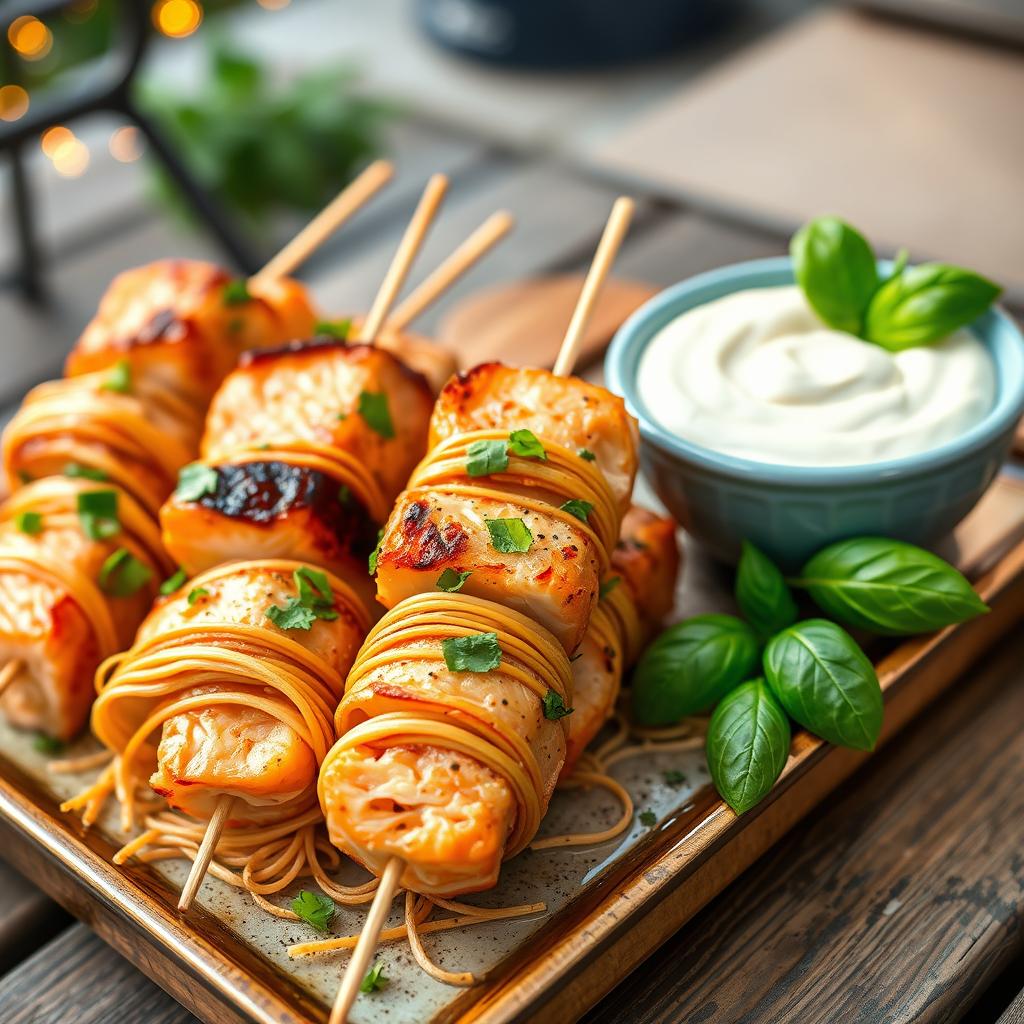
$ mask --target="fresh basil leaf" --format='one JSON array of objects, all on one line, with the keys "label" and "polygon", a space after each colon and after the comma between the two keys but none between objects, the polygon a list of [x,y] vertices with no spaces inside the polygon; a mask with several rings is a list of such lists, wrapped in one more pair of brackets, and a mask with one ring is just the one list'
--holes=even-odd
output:
[{"label": "fresh basil leaf", "polygon": [[302,890],[293,900],[291,906],[293,912],[301,919],[318,931],[326,932],[335,913],[336,909],[334,901],[329,897],[321,893]]},{"label": "fresh basil leaf", "polygon": [[839,330],[854,334],[861,334],[864,313],[879,283],[875,256],[867,240],[850,225],[835,217],[819,217],[800,229],[791,240],[790,249],[796,279],[812,308],[825,323]]},{"label": "fresh basil leaf", "polygon": [[250,302],[252,297],[248,289],[248,282],[244,279],[236,279],[227,283],[224,287],[222,293],[222,300],[224,305],[230,307],[244,304]]},{"label": "fresh basil leaf", "polygon": [[389,409],[387,394],[362,391],[359,396],[358,403],[358,412],[369,426],[384,439],[391,439],[395,437],[395,431]]},{"label": "fresh basil leaf", "polygon": [[632,708],[634,717],[640,725],[657,726],[673,724],[685,716],[705,711],[743,680],[749,678],[757,666],[760,650],[758,637],[750,626],[735,616],[720,614],[706,614],[670,626],[645,651],[634,673],[632,685]]},{"label": "fresh basil leaf", "polygon": [[14,522],[17,529],[24,534],[35,536],[41,533],[43,529],[43,517],[41,513],[33,511],[25,511],[16,514],[14,518]]},{"label": "fresh basil leaf", "polygon": [[768,683],[790,717],[818,736],[834,744],[861,750],[872,750],[877,742],[883,720],[883,700],[880,685],[873,666],[854,639],[839,626],[829,620],[811,619],[796,623],[774,637],[765,650],[763,663]]},{"label": "fresh basil leaf", "polygon": [[768,637],[796,621],[798,614],[797,606],[781,572],[772,561],[750,542],[744,542],[737,572],[735,592],[739,607],[745,617],[763,637]]},{"label": "fresh basil leaf", "polygon": [[867,310],[864,335],[866,339],[891,351],[897,351],[941,340],[957,329],[970,324],[985,312],[999,296],[1002,288],[975,273],[946,264],[930,263],[911,268],[885,282],[874,295]]},{"label": "fresh basil leaf", "polygon": [[118,393],[127,394],[131,393],[132,381],[131,366],[128,360],[123,359],[116,362],[101,385],[101,389]]},{"label": "fresh basil leaf", "polygon": [[712,779],[720,795],[736,814],[742,814],[751,809],[767,795],[784,768],[789,752],[791,735],[789,723],[782,708],[762,678],[740,684],[720,701],[710,720],[706,741],[707,762]]},{"label": "fresh basil leaf", "polygon": [[447,567],[440,575],[435,584],[437,589],[449,593],[454,593],[460,591],[468,578],[472,575],[472,571],[460,572]]},{"label": "fresh basil leaf", "polygon": [[546,452],[541,441],[528,429],[516,429],[510,433],[508,446],[510,453],[520,457],[547,460]]},{"label": "fresh basil leaf", "polygon": [[177,571],[160,585],[159,592],[161,596],[168,596],[181,588],[188,578],[187,574],[184,569],[179,567]]},{"label": "fresh basil leaf", "polygon": [[352,323],[351,318],[334,321],[321,321],[316,324],[314,330],[314,334],[322,336],[331,337],[340,340],[347,340],[351,331]]},{"label": "fresh basil leaf", "polygon": [[217,490],[219,477],[216,469],[199,462],[194,462],[183,467],[179,472],[178,482],[175,492],[175,497],[182,501],[191,502],[197,501],[208,494],[215,494]]},{"label": "fresh basil leaf", "polygon": [[562,504],[559,508],[586,523],[590,513],[593,509],[593,504],[580,499],[570,499]]},{"label": "fresh basil leaf", "polygon": [[461,637],[442,639],[442,651],[447,668],[452,671],[465,671],[479,673],[487,672],[497,668],[501,661],[502,654],[496,632],[487,632]]},{"label": "fresh basil leaf", "polygon": [[489,532],[491,544],[494,549],[503,553],[524,553],[529,551],[533,542],[533,535],[521,518],[513,519],[485,519],[485,523]]},{"label": "fresh basil leaf", "polygon": [[509,462],[506,442],[501,440],[479,440],[471,443],[467,450],[466,471],[469,476],[480,477],[502,472],[507,469]]},{"label": "fresh basil leaf", "polygon": [[108,595],[120,598],[130,597],[150,581],[153,574],[151,569],[122,547],[106,558],[100,569],[98,580],[101,590]]},{"label": "fresh basil leaf", "polygon": [[77,513],[83,533],[91,540],[105,540],[117,535],[121,528],[118,516],[118,494],[113,489],[80,493],[77,498]]},{"label": "fresh basil leaf", "polygon": [[919,547],[892,539],[868,537],[836,542],[818,553],[805,565],[797,585],[805,588],[818,606],[830,616],[850,626],[885,635],[911,635],[943,628],[987,612],[988,608],[961,573],[937,556]]},{"label": "fresh basil leaf", "polygon": [[559,720],[570,715],[574,712],[574,708],[567,707],[562,698],[557,692],[552,689],[548,689],[543,698],[543,711],[545,719],[554,720]]},{"label": "fresh basil leaf", "polygon": [[369,994],[384,988],[389,984],[389,980],[383,973],[384,964],[380,961],[377,961],[364,977],[360,984],[360,993]]}]

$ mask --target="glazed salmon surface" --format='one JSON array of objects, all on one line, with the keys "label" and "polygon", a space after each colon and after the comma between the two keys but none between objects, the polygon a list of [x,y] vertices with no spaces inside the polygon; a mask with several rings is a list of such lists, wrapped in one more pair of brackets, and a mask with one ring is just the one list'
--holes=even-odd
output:
[{"label": "glazed salmon surface", "polygon": [[162,260],[118,274],[102,298],[98,310],[67,359],[66,372],[70,377],[109,367],[121,359],[129,360],[136,377],[160,382],[180,394],[204,405],[242,350],[260,348],[310,334],[317,318],[301,285],[287,279],[262,285],[250,284],[249,300],[236,301],[225,289],[233,281],[227,272],[213,264],[189,260]]},{"label": "glazed salmon surface", "polygon": [[513,430],[526,428],[571,450],[587,450],[593,454],[623,512],[628,506],[637,469],[637,427],[621,399],[602,388],[573,377],[564,379],[544,370],[529,368],[511,368],[498,363],[485,363],[449,381],[440,394],[431,422],[430,446],[456,434],[485,429]]},{"label": "glazed salmon surface", "polygon": [[[447,568],[471,572],[461,592],[496,602],[529,616],[546,628],[572,653],[584,635],[598,587],[598,554],[591,538],[561,518],[522,508],[514,501],[450,494],[433,488],[405,492],[399,499],[381,539],[377,561],[378,598],[388,609],[411,595],[435,590],[437,578]],[[494,549],[485,520],[521,519],[534,537],[529,551],[504,553]]]},{"label": "glazed salmon surface", "polygon": [[516,812],[512,794],[504,780],[472,758],[431,747],[391,747],[381,752],[362,748],[346,751],[328,761],[319,782],[330,842],[379,874],[392,854],[406,861],[401,884],[419,892],[449,897],[489,889],[497,883],[506,840]]},{"label": "glazed salmon surface", "polygon": [[[211,406],[202,447],[203,458],[215,461],[233,453],[269,444],[277,448],[292,441],[331,445],[356,457],[374,475],[388,503],[396,497],[424,452],[433,396],[425,380],[391,355],[373,347],[323,340],[286,346],[281,350],[248,355],[221,387]],[[360,415],[361,395],[384,396],[394,437],[383,436],[379,424]]]},{"label": "glazed salmon surface", "polygon": [[[64,740],[72,739],[84,726],[94,694],[93,677],[100,660],[100,651],[89,620],[68,591],[53,583],[41,581],[17,570],[0,569],[0,666],[19,658],[25,665],[0,697],[0,708],[13,724]],[[31,560],[41,553],[95,581],[105,560],[118,549],[120,540],[94,541],[86,538],[78,527],[47,528],[37,535],[25,535],[9,524],[0,528],[0,558],[9,555]],[[134,631],[156,594],[157,577],[131,597],[108,597],[120,646],[129,647]]]}]

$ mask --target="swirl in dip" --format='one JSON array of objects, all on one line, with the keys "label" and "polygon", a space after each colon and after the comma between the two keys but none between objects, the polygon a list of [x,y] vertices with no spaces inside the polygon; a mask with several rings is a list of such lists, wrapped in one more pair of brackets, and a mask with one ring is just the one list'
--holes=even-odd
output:
[{"label": "swirl in dip", "polygon": [[923,452],[956,437],[981,420],[994,405],[996,389],[994,363],[981,341],[964,328],[935,344],[893,352],[822,324],[796,285],[742,290],[688,311],[661,329],[646,347],[638,370],[638,388],[651,415],[661,426],[685,440],[725,453],[753,460],[792,465],[832,466],[871,462]]}]

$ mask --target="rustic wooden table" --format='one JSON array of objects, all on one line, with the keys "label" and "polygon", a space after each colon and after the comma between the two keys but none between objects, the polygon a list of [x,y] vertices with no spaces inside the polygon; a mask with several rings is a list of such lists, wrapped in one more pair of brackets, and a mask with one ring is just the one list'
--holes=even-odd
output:
[{"label": "rustic wooden table", "polygon": [[[1006,640],[935,707],[699,915],[586,1018],[594,1024],[616,1021],[901,1021],[1024,1020],[1020,990],[1024,972],[1024,634]],[[429,267],[496,207],[510,208],[519,218],[518,231],[418,326],[436,331],[452,307],[478,288],[529,275],[578,270],[585,264],[617,189],[574,168],[520,157],[432,125],[403,126],[392,140],[402,175],[397,185],[317,259],[307,274],[324,306],[340,310],[366,307],[428,172],[441,168],[452,176],[452,194],[420,265]],[[158,988],[159,980],[137,971],[39,892],[0,864],[0,1015],[4,1023],[171,1024],[195,1019]],[[0,322],[48,347],[43,374],[56,373],[65,350],[115,270],[171,253],[210,254],[202,241],[172,233],[162,221],[139,210],[103,241],[57,253],[54,280],[59,302],[50,312],[27,311],[10,294],[0,294]],[[783,252],[786,240],[647,197],[616,269],[621,276],[661,285],[727,262]]]}]

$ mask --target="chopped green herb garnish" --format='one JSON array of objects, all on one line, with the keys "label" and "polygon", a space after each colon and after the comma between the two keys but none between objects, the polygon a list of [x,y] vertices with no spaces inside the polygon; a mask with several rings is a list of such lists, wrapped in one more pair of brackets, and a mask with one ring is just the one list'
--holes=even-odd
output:
[{"label": "chopped green herb garnish", "polygon": [[227,327],[229,334],[235,335],[240,333],[243,329],[244,325],[244,321],[239,317],[235,317],[229,321]]},{"label": "chopped green herb garnish", "polygon": [[181,588],[188,578],[187,574],[184,569],[179,567],[176,572],[162,583],[159,589],[159,593],[163,596],[168,596]]},{"label": "chopped green herb garnish", "polygon": [[387,986],[389,980],[383,973],[383,962],[377,961],[364,978],[360,984],[360,993],[369,994],[379,990]]},{"label": "chopped green herb garnish", "polygon": [[32,511],[24,511],[15,515],[14,522],[16,527],[19,531],[28,535],[37,535],[41,533],[43,529],[43,518],[41,513]]},{"label": "chopped green herb garnish", "polygon": [[153,574],[151,569],[124,548],[120,548],[105,560],[100,570],[98,581],[102,591],[112,596],[122,598],[131,596],[149,582]]},{"label": "chopped green herb garnish", "polygon": [[603,599],[617,587],[621,581],[621,577],[617,576],[612,576],[601,582],[599,589],[599,599]]},{"label": "chopped green herb garnish", "polygon": [[641,824],[647,828],[652,828],[657,822],[657,817],[655,813],[649,810],[641,811],[638,817]]},{"label": "chopped green herb garnish", "polygon": [[378,530],[377,544],[369,556],[368,561],[368,571],[371,576],[376,574],[378,565],[378,559],[381,548],[384,535],[384,528]]},{"label": "chopped green herb garnish", "polygon": [[187,596],[187,602],[190,607],[195,605],[200,600],[209,596],[209,591],[205,588],[199,587],[191,590]]},{"label": "chopped green herb garnish", "polygon": [[118,534],[121,528],[118,517],[118,494],[113,489],[80,493],[77,498],[77,507],[78,517],[84,534],[91,540],[106,540]]},{"label": "chopped green herb garnish", "polygon": [[225,306],[234,306],[244,304],[251,301],[252,297],[248,289],[248,285],[246,279],[237,279],[227,283],[224,287],[222,294],[222,299]]},{"label": "chopped green herb garnish", "polygon": [[577,451],[577,455],[583,460],[591,462],[595,461],[596,457],[589,449],[582,448]]},{"label": "chopped green herb garnish", "polygon": [[[19,470],[17,474],[20,482],[25,486],[33,481],[31,474],[24,470]],[[66,476],[72,474],[67,474],[65,469]]]},{"label": "chopped green herb garnish", "polygon": [[566,706],[561,696],[554,689],[549,689],[546,693],[543,699],[543,708],[544,718],[551,720],[558,720],[572,714],[574,709]]},{"label": "chopped green herb garnish", "polygon": [[667,784],[675,786],[685,784],[686,780],[686,775],[682,772],[676,769],[666,770],[663,774],[665,781]]},{"label": "chopped green herb garnish", "polygon": [[75,463],[67,463],[63,470],[63,475],[73,478],[82,478],[97,482],[104,482],[108,480],[108,475],[105,471]]},{"label": "chopped green herb garnish", "polygon": [[125,394],[130,393],[132,384],[131,367],[129,361],[123,359],[115,363],[100,389]]},{"label": "chopped green herb garnish", "polygon": [[358,411],[368,425],[383,438],[390,439],[395,438],[395,432],[388,405],[387,394],[362,391],[359,396],[358,405]]},{"label": "chopped green herb garnish", "polygon": [[270,606],[266,612],[267,618],[282,630],[297,629],[309,630],[316,619],[331,621],[335,620],[340,616],[334,606],[334,595],[326,574],[308,567],[301,567],[293,572],[293,579],[298,592],[297,596],[288,599],[283,606]]},{"label": "chopped green herb garnish", "polygon": [[352,323],[352,319],[344,319],[335,321],[320,321],[315,326],[314,333],[317,335],[327,336],[346,341],[351,331]]},{"label": "chopped green herb garnish", "polygon": [[452,593],[460,591],[468,578],[472,575],[471,571],[460,572],[447,567],[437,579],[436,584],[437,589],[445,592]]},{"label": "chopped green herb garnish", "polygon": [[317,617],[313,610],[304,606],[296,596],[287,600],[283,606],[270,605],[266,611],[266,617],[281,630],[289,630],[296,629],[309,630]]},{"label": "chopped green herb garnish", "polygon": [[335,913],[336,909],[334,901],[324,894],[303,889],[292,901],[291,908],[297,916],[318,931],[326,932]]},{"label": "chopped green herb garnish", "polygon": [[194,462],[183,467],[180,471],[175,496],[182,501],[197,501],[207,494],[214,494],[217,490],[219,477],[216,469],[199,462]]},{"label": "chopped green herb garnish", "polygon": [[499,440],[479,440],[471,443],[467,449],[466,471],[471,477],[479,477],[501,472],[508,468],[508,454],[506,442]]},{"label": "chopped green herb garnish", "polygon": [[33,749],[40,753],[54,755],[62,753],[65,749],[65,743],[56,738],[43,733],[39,733],[34,737],[33,744]]},{"label": "chopped green herb garnish", "polygon": [[499,552],[508,553],[524,553],[530,550],[533,542],[533,535],[522,519],[485,519],[485,523],[489,532],[492,547]]},{"label": "chopped green herb garnish", "polygon": [[593,508],[593,504],[580,499],[571,499],[560,505],[560,510],[568,513],[585,522],[588,522],[588,517]]},{"label": "chopped green herb garnish", "polygon": [[345,506],[349,505],[352,496],[351,493],[351,489],[346,485],[340,485],[337,496],[339,503]]},{"label": "chopped green herb garnish", "polygon": [[441,644],[445,663],[449,670],[481,673],[493,670],[500,664],[502,655],[496,632],[487,632],[461,637],[444,639]]},{"label": "chopped green herb garnish", "polygon": [[546,452],[540,440],[529,430],[524,428],[512,431],[509,436],[509,449],[511,453],[519,457],[546,460]]},{"label": "chopped green herb garnish", "polygon": [[342,411],[337,413],[336,416],[337,420],[340,422],[346,421],[348,417],[348,413]]}]

